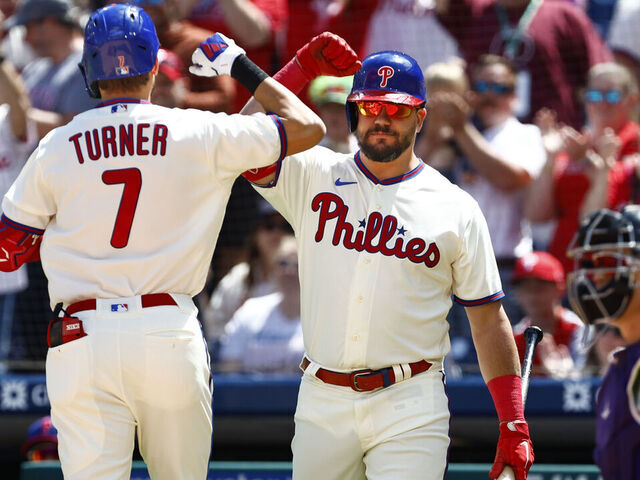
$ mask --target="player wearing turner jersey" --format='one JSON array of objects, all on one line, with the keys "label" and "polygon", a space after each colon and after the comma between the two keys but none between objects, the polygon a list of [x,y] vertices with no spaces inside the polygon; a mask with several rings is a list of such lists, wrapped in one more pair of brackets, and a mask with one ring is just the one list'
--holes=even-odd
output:
[{"label": "player wearing turner jersey", "polygon": [[[392,479],[415,480],[441,480],[445,475],[449,442],[449,409],[444,387],[442,363],[450,348],[446,318],[453,297],[466,307],[482,372],[492,394],[500,422],[500,436],[491,477],[496,478],[507,463],[513,467],[519,480],[524,480],[534,458],[523,413],[518,356],[510,325],[499,301],[503,294],[486,224],[476,201],[416,157],[413,151],[416,135],[425,120],[425,88],[421,69],[411,57],[397,52],[379,52],[364,59],[347,102],[348,120],[361,149],[355,154],[339,154],[319,146],[288,158],[264,176],[254,173],[254,183],[273,188],[257,188],[293,226],[298,243],[301,290],[301,318],[306,355],[300,367],[304,370],[295,418],[296,428],[293,443],[293,477],[297,480]],[[286,85],[291,85],[288,67],[276,76]]]},{"label": "player wearing turner jersey", "polygon": [[[204,41],[193,55],[192,73],[205,76],[230,74],[246,86],[269,114],[234,115],[166,108],[148,103],[158,69],[158,42],[152,21],[141,8],[119,3],[96,11],[87,22],[82,67],[90,94],[104,100],[97,108],[79,115],[44,138],[5,197],[0,232],[0,269],[7,271],[40,256],[49,282],[49,292],[56,315],[50,324],[46,374],[53,421],[58,431],[60,458],[65,479],[129,479],[135,434],[152,479],[205,479],[211,444],[211,394],[209,360],[192,298],[203,286],[232,185],[241,171],[270,164],[317,144],[325,134],[321,120],[288,90],[258,69],[232,40],[217,34]],[[324,53],[345,50],[350,56],[350,74],[358,68],[355,54],[332,36],[312,40],[306,65],[331,64]]]}]

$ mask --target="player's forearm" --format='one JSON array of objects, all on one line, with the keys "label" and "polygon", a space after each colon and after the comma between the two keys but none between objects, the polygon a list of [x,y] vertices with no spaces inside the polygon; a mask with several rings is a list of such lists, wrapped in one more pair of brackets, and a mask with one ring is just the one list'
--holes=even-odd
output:
[{"label": "player's forearm", "polygon": [[495,378],[506,375],[520,375],[520,364],[512,329],[500,302],[493,302],[486,305],[466,308],[470,323],[473,340],[477,352],[479,367],[486,383]]},{"label": "player's forearm", "polygon": [[458,145],[475,169],[498,189],[508,191],[524,187],[530,183],[531,178],[528,172],[523,168],[512,164],[495,152],[491,146],[477,129],[471,124],[467,122],[464,127],[455,132],[455,140]]},{"label": "player's forearm", "polygon": [[286,132],[288,148],[287,147],[287,156],[296,153],[309,149],[321,141],[325,134],[326,129],[321,119],[308,107],[290,91],[272,78],[266,78],[254,92],[254,98],[262,107],[265,111],[277,114],[280,118]]}]

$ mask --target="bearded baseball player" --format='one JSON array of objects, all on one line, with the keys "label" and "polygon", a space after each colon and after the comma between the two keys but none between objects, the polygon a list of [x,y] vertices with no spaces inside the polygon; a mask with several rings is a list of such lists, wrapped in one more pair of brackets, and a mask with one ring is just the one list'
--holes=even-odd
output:
[{"label": "bearded baseball player", "polygon": [[[347,104],[348,121],[361,149],[354,154],[339,154],[319,146],[289,158],[273,167],[252,172],[252,182],[265,188],[257,188],[292,224],[298,241],[301,290],[301,317],[306,354],[300,367],[304,370],[295,417],[296,428],[293,443],[293,475],[296,480],[392,479],[415,480],[443,480],[446,471],[450,415],[444,385],[443,360],[450,348],[446,318],[452,297],[466,307],[483,375],[494,400],[500,422],[496,459],[489,476],[496,478],[507,464],[514,468],[518,480],[524,480],[534,458],[527,424],[523,414],[519,361],[510,324],[501,306],[502,289],[486,223],[475,200],[416,157],[412,147],[425,119],[425,87],[421,69],[414,59],[400,52],[384,51],[367,56],[355,76]],[[294,91],[300,88],[300,78],[290,64],[275,76]],[[257,107],[248,103],[245,114]]]},{"label": "bearded baseball player", "polygon": [[631,205],[623,208],[621,212],[604,209],[595,212],[584,219],[567,253],[575,261],[575,269],[568,277],[568,292],[571,305],[587,325],[608,324],[617,327],[627,346],[613,355],[613,359],[605,375],[597,398],[596,437],[595,460],[601,471],[604,480],[640,480],[640,295],[638,291],[640,284],[640,205]]},{"label": "bearded baseball player", "polygon": [[[294,95],[255,66],[232,40],[217,34],[205,40],[193,54],[192,73],[205,76],[230,74],[249,89],[268,114],[232,115],[159,107],[148,102],[158,68],[158,41],[153,23],[141,8],[118,3],[96,11],[87,22],[82,65],[89,93],[104,100],[97,108],[81,114],[44,138],[5,197],[0,228],[0,269],[6,272],[40,256],[49,284],[49,294],[55,315],[49,326],[46,375],[53,422],[58,431],[60,458],[65,479],[129,479],[135,434],[152,479],[203,479],[207,475],[212,426],[209,358],[192,298],[203,286],[234,179],[247,168],[265,166],[319,143],[325,131],[321,120]],[[352,74],[358,67],[357,58],[349,48],[338,36],[321,35],[301,49],[300,70],[327,68],[326,74]]]}]

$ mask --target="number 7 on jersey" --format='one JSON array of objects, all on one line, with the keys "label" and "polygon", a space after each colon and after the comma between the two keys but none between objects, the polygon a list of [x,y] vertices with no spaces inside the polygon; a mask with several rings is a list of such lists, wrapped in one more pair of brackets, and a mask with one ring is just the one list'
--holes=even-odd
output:
[{"label": "number 7 on jersey", "polygon": [[124,184],[123,192],[114,225],[111,241],[111,245],[115,248],[123,248],[127,246],[140,192],[142,180],[140,170],[136,168],[126,168],[128,169],[109,170],[102,173],[102,181],[108,185]]}]

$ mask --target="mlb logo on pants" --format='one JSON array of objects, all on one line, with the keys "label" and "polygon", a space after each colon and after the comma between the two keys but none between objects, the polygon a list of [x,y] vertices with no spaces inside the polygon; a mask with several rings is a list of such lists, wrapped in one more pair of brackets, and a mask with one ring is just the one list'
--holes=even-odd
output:
[{"label": "mlb logo on pants", "polygon": [[111,304],[111,311],[114,312],[127,312],[128,310],[128,305],[126,304]]}]

